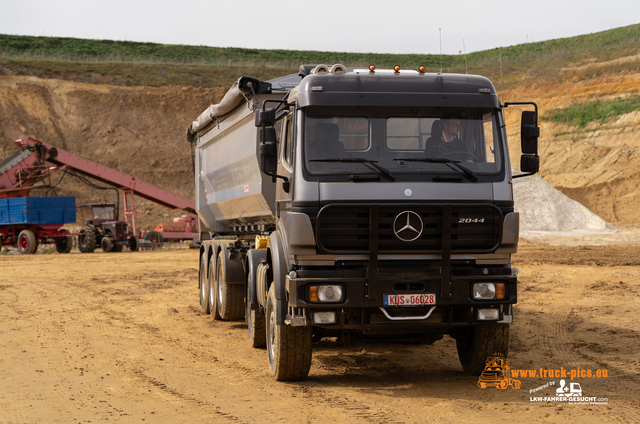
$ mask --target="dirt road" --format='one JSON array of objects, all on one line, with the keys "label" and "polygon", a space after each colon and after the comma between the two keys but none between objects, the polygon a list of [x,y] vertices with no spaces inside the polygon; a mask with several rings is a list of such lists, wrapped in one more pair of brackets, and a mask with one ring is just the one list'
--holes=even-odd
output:
[{"label": "dirt road", "polygon": [[566,378],[566,384],[579,382],[583,396],[608,400],[597,404],[572,404],[556,401],[531,401],[533,396],[554,396],[561,378],[521,377],[521,389],[478,388],[478,378],[462,373],[452,340],[448,336],[432,345],[323,341],[315,345],[310,377],[302,383],[278,383],[269,376],[265,350],[249,348],[244,322],[215,322],[200,311],[197,287],[197,250],[122,252],[124,253],[1,255],[0,263],[0,423],[145,422],[157,423],[232,422],[348,423],[499,422],[640,422],[639,334],[636,324],[640,317],[640,249],[632,247],[554,247],[525,243],[514,260],[521,280],[510,354],[512,368],[524,370],[557,369],[606,370],[609,378]]}]

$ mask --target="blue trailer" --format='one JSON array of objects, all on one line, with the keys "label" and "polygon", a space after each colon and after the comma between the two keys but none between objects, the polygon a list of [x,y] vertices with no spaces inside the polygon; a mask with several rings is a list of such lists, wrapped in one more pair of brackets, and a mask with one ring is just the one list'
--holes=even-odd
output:
[{"label": "blue trailer", "polygon": [[72,247],[72,238],[68,230],[60,228],[66,223],[76,223],[76,216],[75,197],[70,196],[66,197],[30,197],[0,198],[0,241],[2,246],[17,246],[20,253],[25,254],[35,253],[39,244],[55,243],[58,253],[68,253]]}]

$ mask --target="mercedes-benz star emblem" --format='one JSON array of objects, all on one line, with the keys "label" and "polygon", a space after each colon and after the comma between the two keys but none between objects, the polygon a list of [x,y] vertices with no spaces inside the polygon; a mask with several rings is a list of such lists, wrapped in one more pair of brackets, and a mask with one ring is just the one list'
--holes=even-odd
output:
[{"label": "mercedes-benz star emblem", "polygon": [[393,225],[394,234],[400,241],[411,242],[417,240],[421,235],[423,231],[423,221],[418,213],[411,211],[403,211],[395,217]]}]

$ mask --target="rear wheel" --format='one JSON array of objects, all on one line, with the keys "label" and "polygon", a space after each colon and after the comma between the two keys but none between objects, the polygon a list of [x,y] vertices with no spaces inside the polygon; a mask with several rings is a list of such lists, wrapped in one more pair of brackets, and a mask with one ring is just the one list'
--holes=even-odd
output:
[{"label": "rear wheel", "polygon": [[81,252],[86,253],[90,253],[94,251],[96,247],[96,235],[95,231],[92,227],[87,225],[82,227],[80,231],[80,235],[78,237],[78,247]]},{"label": "rear wheel", "polygon": [[509,324],[502,324],[495,322],[490,322],[485,324],[479,325],[463,330],[458,336],[456,340],[456,344],[459,360],[465,372],[471,375],[480,375],[484,369],[488,358],[496,355],[500,355],[506,358],[508,354],[510,334],[510,328]]},{"label": "rear wheel", "polygon": [[224,271],[223,252],[222,250],[218,255],[217,266],[217,279],[216,283],[217,293],[217,297],[216,302],[221,319],[226,320],[238,320],[244,318],[244,288],[242,284],[231,284],[227,283],[224,277],[225,273]]},{"label": "rear wheel", "polygon": [[266,338],[270,372],[276,380],[281,381],[285,380],[290,381],[302,380],[307,377],[310,369],[312,356],[312,326],[295,327],[287,325],[276,325],[276,308],[275,287],[273,283],[268,292],[266,312]]},{"label": "rear wheel", "polygon": [[112,251],[112,247],[113,247],[110,237],[103,237],[101,241],[101,247],[104,253]]},{"label": "rear wheel", "polygon": [[206,251],[202,253],[200,260],[199,285],[200,287],[200,302],[203,312],[207,314],[211,313],[210,306],[208,299],[209,288],[208,279],[208,257]]},{"label": "rear wheel", "polygon": [[254,348],[263,348],[266,344],[266,327],[265,329],[266,320],[264,310],[251,310],[251,274],[249,273],[247,284],[246,309],[245,315],[248,328],[248,332],[250,345]]},{"label": "rear wheel", "polygon": [[[65,254],[70,252],[72,248],[73,244],[73,238],[70,236],[64,236],[56,239],[55,243],[57,252],[61,254]],[[69,234],[69,231],[65,229],[59,231],[62,233]]]},{"label": "rear wheel", "polygon": [[18,249],[21,254],[32,254],[36,252],[37,248],[37,239],[35,235],[32,230],[25,229],[20,232],[18,236]]}]

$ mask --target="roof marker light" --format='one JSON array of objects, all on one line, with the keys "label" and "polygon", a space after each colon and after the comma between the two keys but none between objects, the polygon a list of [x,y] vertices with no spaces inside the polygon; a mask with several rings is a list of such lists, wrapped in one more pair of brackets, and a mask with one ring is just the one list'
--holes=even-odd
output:
[{"label": "roof marker light", "polygon": [[425,66],[421,65],[418,68],[418,72],[421,73],[421,74],[426,72],[426,70]]},{"label": "roof marker light", "polygon": [[395,73],[399,73],[400,71],[400,67],[399,65],[395,65],[393,69],[394,69]]},{"label": "roof marker light", "polygon": [[375,68],[376,68],[374,64],[371,64],[369,67],[369,71],[371,72],[375,72]]}]

